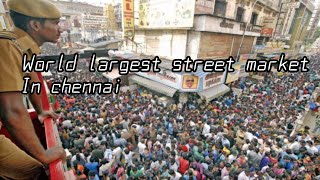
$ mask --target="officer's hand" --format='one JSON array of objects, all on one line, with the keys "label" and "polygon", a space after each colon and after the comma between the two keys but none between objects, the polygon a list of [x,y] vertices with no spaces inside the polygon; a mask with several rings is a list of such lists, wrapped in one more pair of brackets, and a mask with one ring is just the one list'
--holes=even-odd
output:
[{"label": "officer's hand", "polygon": [[44,122],[44,119],[47,118],[52,118],[55,123],[56,118],[57,120],[59,116],[54,112],[52,111],[44,111],[40,114],[38,114],[38,118],[41,124],[45,123]]},{"label": "officer's hand", "polygon": [[52,163],[53,162],[57,160],[62,160],[63,164],[66,160],[66,153],[64,149],[60,146],[55,146],[55,147],[48,149],[45,151],[44,157],[43,157],[39,160],[46,164]]}]

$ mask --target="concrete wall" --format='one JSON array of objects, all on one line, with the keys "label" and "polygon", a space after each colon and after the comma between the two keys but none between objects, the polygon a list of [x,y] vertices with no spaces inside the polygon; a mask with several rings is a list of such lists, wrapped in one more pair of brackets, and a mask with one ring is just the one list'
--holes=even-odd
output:
[{"label": "concrete wall", "polygon": [[[226,12],[226,16],[224,17],[231,19],[236,19],[237,9],[238,7],[242,7],[245,10],[244,15],[243,22],[248,22],[250,21],[252,12],[256,12],[259,16],[258,17],[258,25],[261,25],[264,17],[272,15],[272,16],[276,16],[279,9],[278,4],[279,6],[279,0],[264,0],[256,4],[254,8],[252,8],[254,1],[240,0],[228,0],[227,3]],[[198,0],[197,2],[196,0],[195,14],[211,14],[211,16],[214,12],[215,1],[211,0]]]},{"label": "concrete wall", "polygon": [[[243,31],[241,29],[241,25],[243,25],[243,23],[238,22],[234,20],[225,20],[225,24],[226,23],[231,26],[227,27],[223,26],[220,26],[224,19],[218,17],[206,15],[201,15],[199,16],[195,16],[194,23],[194,29],[197,31],[215,32],[219,33],[232,34],[242,35],[243,33]],[[261,32],[261,27],[256,27],[254,28],[258,31],[254,32],[248,30],[245,35],[250,36],[254,36],[259,37]]]},{"label": "concrete wall", "polygon": [[201,32],[191,31],[189,31],[188,34],[187,44],[186,55],[191,57],[193,59],[197,59],[198,57],[199,50],[200,46]]},{"label": "concrete wall", "polygon": [[[239,49],[242,37],[243,36],[230,34],[213,33],[205,32],[201,32],[200,44],[199,47],[198,58],[207,59],[227,58],[232,55],[235,59]],[[256,38],[251,36],[246,36],[243,41],[243,44],[241,49],[240,54],[247,54],[251,53],[252,47],[254,43]]]},{"label": "concrete wall", "polygon": [[127,41],[127,45],[125,46],[125,50],[128,50],[139,53],[143,53],[149,55],[154,55],[166,57],[170,59],[179,58],[185,58],[186,54],[187,40],[187,30],[137,30],[134,39],[134,43]]}]

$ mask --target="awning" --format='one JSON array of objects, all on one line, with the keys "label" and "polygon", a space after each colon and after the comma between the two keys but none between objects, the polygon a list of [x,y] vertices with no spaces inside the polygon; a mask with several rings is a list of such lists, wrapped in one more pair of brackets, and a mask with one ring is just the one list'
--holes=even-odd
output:
[{"label": "awning", "polygon": [[150,80],[146,78],[145,78],[135,75],[131,76],[130,75],[129,80],[130,80],[147,88],[151,90],[156,91],[167,96],[172,97],[177,90],[177,89],[170,87],[161,83]]},{"label": "awning", "polygon": [[122,75],[119,74],[119,70],[116,68],[117,69],[113,69],[111,72],[107,73],[102,73],[103,76],[111,80],[115,79],[122,76]]},{"label": "awning", "polygon": [[281,55],[277,54],[266,54],[262,55],[259,55],[259,57],[271,59],[272,58],[278,57]]},{"label": "awning", "polygon": [[213,99],[223,95],[231,90],[230,89],[230,88],[224,84],[220,84],[220,85],[215,86],[198,93],[201,97],[205,98],[207,101],[211,101]]}]

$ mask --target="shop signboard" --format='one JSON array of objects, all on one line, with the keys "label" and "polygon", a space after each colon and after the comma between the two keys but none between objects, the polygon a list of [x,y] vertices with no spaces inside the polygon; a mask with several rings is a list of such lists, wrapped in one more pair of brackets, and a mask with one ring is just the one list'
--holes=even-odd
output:
[{"label": "shop signboard", "polygon": [[223,83],[224,77],[224,72],[215,72],[208,74],[204,77],[203,82],[203,90],[207,89],[212,87]]},{"label": "shop signboard", "polygon": [[141,76],[155,81],[158,82],[162,83],[174,88],[179,89],[180,89],[180,87],[181,75],[179,74],[173,73],[172,71],[163,69],[159,72],[155,72],[151,71],[146,73],[144,72],[137,72],[136,74]]},{"label": "shop signboard", "polygon": [[271,37],[273,33],[273,28],[262,28],[261,35],[267,37]]},{"label": "shop signboard", "polygon": [[262,25],[264,28],[275,28],[276,24],[276,17],[264,17]]},{"label": "shop signboard", "polygon": [[123,27],[124,37],[133,37],[134,35],[134,1],[132,0],[123,0]]},{"label": "shop signboard", "polygon": [[287,6],[289,8],[299,8],[300,4],[300,2],[290,2],[292,3],[288,3]]},{"label": "shop signboard", "polygon": [[241,62],[239,63],[240,67],[240,70],[239,77],[245,77],[249,76],[249,72],[248,74],[245,70],[246,66],[246,62]]}]

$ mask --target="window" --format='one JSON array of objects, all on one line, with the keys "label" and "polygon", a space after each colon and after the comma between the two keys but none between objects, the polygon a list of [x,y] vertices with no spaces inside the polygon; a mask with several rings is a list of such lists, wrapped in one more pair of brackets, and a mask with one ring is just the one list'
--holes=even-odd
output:
[{"label": "window", "polygon": [[256,25],[257,24],[258,14],[256,13],[252,13],[251,21],[250,22],[252,25]]},{"label": "window", "polygon": [[236,21],[242,22],[243,21],[244,13],[244,9],[240,7],[237,8]]},{"label": "window", "polygon": [[256,45],[263,45],[264,41],[264,38],[262,37],[258,37],[256,43]]},{"label": "window", "polygon": [[226,12],[226,8],[227,2],[224,0],[216,0],[215,3],[214,11],[214,15],[218,16],[225,17]]}]

